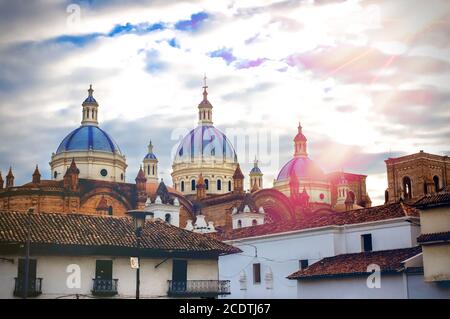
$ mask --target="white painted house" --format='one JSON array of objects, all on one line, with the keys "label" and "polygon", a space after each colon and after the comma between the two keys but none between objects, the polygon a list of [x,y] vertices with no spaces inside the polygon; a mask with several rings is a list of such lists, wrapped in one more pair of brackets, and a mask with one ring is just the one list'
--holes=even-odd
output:
[{"label": "white painted house", "polygon": [[[229,292],[229,282],[219,280],[218,257],[224,254],[235,253],[240,250],[207,236],[182,229],[159,219],[147,220],[141,232],[139,250],[137,246],[138,239],[131,218],[127,217],[99,216],[48,213],[34,214],[11,212],[0,212],[0,299],[28,297],[41,298],[136,298],[136,269],[131,267],[131,257],[140,256],[140,298],[195,297],[215,297]],[[27,272],[26,263],[27,232],[30,228],[32,235],[29,240],[30,254]]]},{"label": "white painted house", "polygon": [[[354,287],[349,288],[350,294],[345,294],[341,287],[330,280],[329,285],[322,285],[316,289],[322,291],[322,295],[312,288],[301,290],[299,281],[286,278],[290,275],[328,257],[346,254],[409,248],[417,246],[416,239],[420,233],[419,218],[419,212],[414,208],[402,203],[381,206],[306,218],[295,222],[273,223],[233,230],[232,232],[225,235],[225,242],[241,249],[243,253],[219,257],[220,280],[231,280],[231,294],[222,298],[327,298],[369,296],[360,291],[368,289],[366,285],[359,290]],[[405,294],[385,294],[386,298],[390,296],[405,297]],[[333,290],[334,286],[339,293],[325,293]],[[389,283],[395,287],[403,281]],[[310,294],[303,293],[308,290]]]}]

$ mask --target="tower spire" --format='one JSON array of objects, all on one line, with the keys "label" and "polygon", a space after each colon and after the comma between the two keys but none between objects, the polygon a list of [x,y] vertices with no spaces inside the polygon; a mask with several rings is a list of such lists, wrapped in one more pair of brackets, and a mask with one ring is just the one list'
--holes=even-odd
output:
[{"label": "tower spire", "polygon": [[98,106],[99,106],[97,102],[93,96],[94,91],[91,83],[88,90],[88,96],[84,101],[82,104],[83,111],[82,116],[82,120],[81,124],[84,125],[98,125]]},{"label": "tower spire", "polygon": [[199,125],[211,125],[213,124],[212,119],[212,106],[207,97],[208,96],[207,87],[208,89],[206,73],[203,78],[203,99],[199,105],[198,104],[199,114]]},{"label": "tower spire", "polygon": [[295,149],[294,156],[297,157],[307,156],[307,139],[303,133],[301,123],[299,122],[298,128],[298,132],[294,139]]}]

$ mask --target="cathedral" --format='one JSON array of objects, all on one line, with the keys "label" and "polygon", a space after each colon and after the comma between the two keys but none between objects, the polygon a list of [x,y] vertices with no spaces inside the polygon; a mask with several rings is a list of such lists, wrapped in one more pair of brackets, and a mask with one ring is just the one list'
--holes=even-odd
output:
[{"label": "cathedral", "polygon": [[[172,186],[166,185],[158,177],[158,160],[151,140],[137,175],[132,183],[126,180],[127,159],[113,138],[101,128],[99,122],[100,108],[91,85],[88,90],[88,95],[81,105],[81,125],[63,138],[50,160],[51,180],[43,180],[37,165],[30,182],[20,186],[14,185],[14,170],[10,167],[4,181],[0,171],[0,210],[24,212],[31,206],[38,212],[45,212],[115,215],[120,216],[131,210],[147,210],[155,216],[180,227],[199,232],[216,232],[282,221],[296,220],[319,214],[329,214],[370,207],[371,201],[366,189],[366,175],[340,171],[326,173],[308,155],[308,140],[300,123],[293,139],[293,154],[291,159],[281,167],[272,187],[263,185],[263,173],[256,159],[253,167],[248,174],[250,191],[244,189],[245,176],[241,169],[238,156],[232,144],[225,134],[213,125],[213,106],[208,97],[208,86],[203,85],[203,97],[198,106],[198,124],[179,143],[172,165]],[[386,202],[393,202],[402,197],[415,197],[447,184],[449,176],[448,159],[434,155],[421,153],[411,157],[387,160],[389,187],[386,193]],[[419,173],[418,162],[427,169],[427,177],[415,177]]]}]

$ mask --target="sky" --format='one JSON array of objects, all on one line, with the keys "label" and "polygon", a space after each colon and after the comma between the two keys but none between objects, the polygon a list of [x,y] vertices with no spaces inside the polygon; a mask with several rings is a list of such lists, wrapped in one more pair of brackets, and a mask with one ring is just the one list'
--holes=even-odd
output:
[{"label": "sky", "polygon": [[99,125],[114,138],[127,158],[127,182],[133,182],[151,139],[160,165],[160,177],[169,182],[174,149],[183,135],[197,124],[197,106],[202,98],[203,77],[206,73],[214,124],[236,142],[237,155],[244,172],[248,172],[258,155],[266,187],[271,187],[281,166],[293,156],[293,141],[299,121],[308,140],[309,156],[326,172],[337,170],[366,174],[368,192],[374,204],[382,204],[387,183],[384,159],[424,151],[441,155],[450,154],[450,2],[411,0],[381,1],[293,1],[204,1],[138,0],[125,2],[117,0],[66,1],[58,0],[28,1],[0,1],[0,169],[4,178],[11,165],[18,185],[29,182],[37,163],[44,178],[50,179],[49,158],[66,135],[81,124],[81,102],[86,98],[89,84],[93,85],[95,98],[99,103]]}]

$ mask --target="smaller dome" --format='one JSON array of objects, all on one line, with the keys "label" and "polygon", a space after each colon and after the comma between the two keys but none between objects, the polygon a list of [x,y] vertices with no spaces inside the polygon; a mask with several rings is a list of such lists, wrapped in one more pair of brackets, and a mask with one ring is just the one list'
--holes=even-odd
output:
[{"label": "smaller dome", "polygon": [[262,172],[259,167],[256,166],[252,168],[250,172],[251,173],[263,174],[262,173]]},{"label": "smaller dome", "polygon": [[294,157],[284,165],[279,174],[277,178],[277,181],[289,180],[290,176],[293,174],[301,179],[304,178],[312,180],[326,180],[325,175],[319,166],[316,165],[312,160],[307,157]]},{"label": "smaller dome", "polygon": [[149,153],[143,158],[146,159],[157,159],[155,155],[156,154],[150,153]]}]

